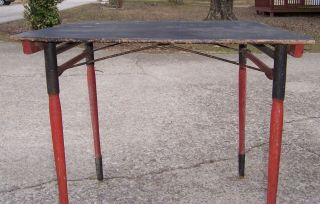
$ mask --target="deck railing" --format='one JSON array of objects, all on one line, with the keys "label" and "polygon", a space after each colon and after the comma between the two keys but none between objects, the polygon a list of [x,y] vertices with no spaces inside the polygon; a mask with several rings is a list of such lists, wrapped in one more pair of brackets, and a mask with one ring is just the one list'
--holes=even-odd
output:
[{"label": "deck railing", "polygon": [[319,7],[320,9],[320,0],[273,0],[273,6],[283,6],[290,7],[294,6],[309,7]]},{"label": "deck railing", "polygon": [[320,0],[255,0],[255,6],[257,10],[269,12],[279,12],[277,11],[286,12],[300,12],[298,11],[306,12],[310,11],[311,12],[320,12]]}]

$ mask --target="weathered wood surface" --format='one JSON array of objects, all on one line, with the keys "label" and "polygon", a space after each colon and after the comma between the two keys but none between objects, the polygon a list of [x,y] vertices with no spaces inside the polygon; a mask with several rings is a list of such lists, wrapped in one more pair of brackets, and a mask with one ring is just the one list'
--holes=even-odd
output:
[{"label": "weathered wood surface", "polygon": [[160,21],[156,22],[148,21],[131,21],[127,22],[115,21],[109,21],[105,22],[90,22],[74,24],[65,24],[46,29],[22,33],[10,37],[15,40],[26,40],[44,42],[128,42],[151,43],[179,43],[183,44],[190,43],[226,43],[245,44],[249,43],[254,44],[311,44],[316,42],[312,38],[277,28],[272,27],[267,25],[254,22],[240,21],[201,21],[197,22],[193,21]]}]

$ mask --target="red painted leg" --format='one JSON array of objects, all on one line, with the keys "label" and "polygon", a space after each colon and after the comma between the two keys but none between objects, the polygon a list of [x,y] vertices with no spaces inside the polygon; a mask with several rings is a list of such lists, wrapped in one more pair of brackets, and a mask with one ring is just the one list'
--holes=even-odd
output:
[{"label": "red painted leg", "polygon": [[239,175],[240,177],[244,177],[245,167],[245,128],[246,108],[246,82],[247,78],[246,67],[245,68],[246,63],[246,59],[241,50],[247,48],[243,45],[240,45],[239,48],[240,52],[239,53],[239,60],[240,64],[239,71],[239,151],[238,155]]},{"label": "red painted leg", "polygon": [[[99,125],[98,110],[97,97],[96,84],[96,80],[94,64],[93,63],[87,65],[87,76],[88,88],[90,105],[91,117],[92,126],[94,143],[95,155],[95,159],[97,178],[99,180],[103,180],[102,156],[101,151],[100,142]],[[92,44],[90,45],[91,44],[87,45],[87,49],[91,49],[93,48]],[[89,57],[87,60],[92,60],[93,58],[93,54],[90,59]]]},{"label": "red painted leg", "polygon": [[281,145],[282,139],[283,117],[283,100],[273,99],[272,108],[271,119],[270,132],[269,155],[268,178],[268,204],[275,204],[276,202],[278,182],[278,179],[280,163]]},{"label": "red painted leg", "polygon": [[242,67],[240,67],[239,72],[239,176],[244,177],[245,159],[245,128],[246,108],[246,68]]},{"label": "red painted leg", "polygon": [[57,178],[58,180],[58,184],[59,196],[60,204],[68,204],[68,196],[67,181],[66,172],[65,153],[64,149],[63,128],[62,121],[61,108],[59,96],[58,94],[54,95],[49,95],[49,104],[50,120],[52,136],[53,145],[55,162]]}]

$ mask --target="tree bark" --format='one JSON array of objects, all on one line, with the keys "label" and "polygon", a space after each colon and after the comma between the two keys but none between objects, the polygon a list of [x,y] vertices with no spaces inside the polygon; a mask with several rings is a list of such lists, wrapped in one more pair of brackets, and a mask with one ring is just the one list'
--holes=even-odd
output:
[{"label": "tree bark", "polygon": [[123,0],[111,0],[109,1],[110,3],[109,2],[110,6],[117,8],[122,8],[123,4]]},{"label": "tree bark", "polygon": [[183,4],[183,0],[170,0],[167,2],[174,4],[175,5],[179,5]]},{"label": "tree bark", "polygon": [[118,8],[122,8],[123,6],[123,0],[118,0],[118,5],[117,3]]},{"label": "tree bark", "polygon": [[235,20],[237,19],[233,12],[233,0],[210,0],[210,8],[207,17],[206,16],[205,20]]}]

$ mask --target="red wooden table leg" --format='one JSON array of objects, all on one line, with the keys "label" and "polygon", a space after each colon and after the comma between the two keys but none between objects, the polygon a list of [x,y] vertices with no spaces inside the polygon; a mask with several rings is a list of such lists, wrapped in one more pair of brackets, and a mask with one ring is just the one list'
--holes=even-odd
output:
[{"label": "red wooden table leg", "polygon": [[239,151],[238,155],[239,175],[240,177],[244,177],[245,167],[245,128],[246,108],[246,82],[247,78],[246,67],[246,58],[242,51],[241,50],[246,48],[246,46],[244,45],[240,45],[239,48],[239,65],[240,63],[239,70]]},{"label": "red wooden table leg", "polygon": [[268,204],[272,204],[276,203],[276,196],[277,192],[278,180],[280,162],[281,146],[282,137],[283,117],[283,100],[273,99],[272,108],[271,118],[270,133],[269,155],[268,178]]},{"label": "red wooden table leg", "polygon": [[271,116],[269,150],[268,176],[268,183],[267,204],[276,204],[279,172],[280,163],[281,145],[282,140],[283,118],[283,104],[285,93],[286,70],[287,56],[287,45],[277,45],[275,49],[274,71],[273,80],[273,94],[272,92],[273,99]]},{"label": "red wooden table leg", "polygon": [[59,95],[49,95],[49,103],[50,121],[51,127],[52,137],[54,152],[56,171],[58,182],[59,195],[60,201],[61,204],[65,204],[68,203],[68,198],[67,181],[66,172],[65,155],[64,146],[63,133],[62,118],[60,102]]},{"label": "red wooden table leg", "polygon": [[59,198],[60,204],[68,204],[68,198],[67,179],[66,172],[65,153],[64,148],[63,129],[61,108],[59,96],[59,82],[58,77],[57,66],[56,47],[55,43],[47,43],[44,50],[45,54],[46,71],[47,87],[48,92],[49,96],[49,108],[51,129],[53,146],[57,178],[58,182]]},{"label": "red wooden table leg", "polygon": [[[90,106],[91,117],[93,136],[94,141],[95,157],[96,171],[98,181],[99,180],[103,180],[103,176],[102,157],[100,143],[99,125],[98,110],[97,98],[96,81],[94,63],[88,63],[87,66],[87,77],[88,87]],[[90,54],[87,58],[87,61],[94,60],[93,45],[92,43],[87,43],[86,46],[87,49],[90,50]]]}]

